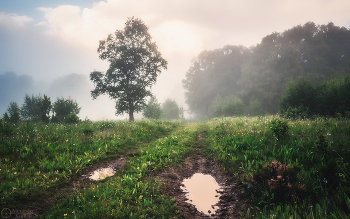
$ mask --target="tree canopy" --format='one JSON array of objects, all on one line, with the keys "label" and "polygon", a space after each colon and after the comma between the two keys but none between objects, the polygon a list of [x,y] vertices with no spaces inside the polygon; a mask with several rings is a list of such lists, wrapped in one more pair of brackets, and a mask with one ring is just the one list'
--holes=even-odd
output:
[{"label": "tree canopy", "polygon": [[49,114],[51,110],[52,106],[50,98],[45,95],[42,97],[41,95],[35,96],[33,94],[31,98],[28,94],[26,94],[24,100],[24,102],[21,108],[20,112],[22,117],[27,120],[32,120],[35,118],[40,121],[45,122],[49,122]]},{"label": "tree canopy", "polygon": [[145,105],[142,113],[145,118],[152,119],[160,119],[162,114],[161,106],[160,105],[157,101],[157,99],[153,96],[152,96],[148,103]]},{"label": "tree canopy", "polygon": [[179,107],[175,100],[170,99],[166,99],[164,103],[162,105],[163,118],[167,120],[178,119],[183,118],[183,109]]},{"label": "tree canopy", "polygon": [[320,82],[350,74],[350,30],[344,27],[339,27],[331,23],[324,25],[317,25],[312,22],[294,27],[281,33],[274,32],[264,37],[260,43],[249,48],[241,46],[228,46],[210,51],[203,51],[192,61],[183,83],[185,90],[186,102],[193,113],[209,116],[208,110],[217,95],[224,97],[232,95],[239,97],[248,109],[261,109],[267,113],[273,114],[278,112],[278,103],[290,80],[296,80],[300,77],[308,77],[311,82]]},{"label": "tree canopy", "polygon": [[76,101],[69,98],[65,100],[62,96],[62,98],[57,98],[57,100],[53,103],[53,107],[52,110],[54,114],[52,118],[53,123],[54,122],[63,122],[74,123],[78,122],[79,118],[78,118],[77,114],[79,114],[81,108]]},{"label": "tree canopy", "polygon": [[246,62],[250,55],[249,49],[243,46],[225,46],[225,47],[211,51],[203,51],[195,58],[186,74],[186,78],[182,82],[185,89],[186,102],[189,106],[190,111],[200,115],[209,115],[209,107],[217,95],[224,96],[237,93],[240,89],[237,83],[241,76],[241,70],[242,64]]},{"label": "tree canopy", "polygon": [[154,42],[151,42],[151,36],[148,31],[148,28],[142,20],[132,17],[127,20],[124,29],[116,31],[114,35],[109,34],[106,40],[101,40],[98,48],[99,58],[103,60],[107,60],[110,64],[108,69],[105,74],[96,70],[90,74],[90,80],[95,84],[95,89],[90,92],[94,99],[101,94],[108,94],[111,98],[116,100],[116,116],[128,112],[130,121],[134,121],[133,113],[141,111],[145,103],[145,97],[151,96],[150,88],[156,81],[157,76],[161,73],[161,70],[167,68],[167,61],[163,59]]},{"label": "tree canopy", "polygon": [[7,107],[7,112],[4,113],[3,118],[5,122],[11,122],[15,123],[20,121],[20,108],[19,108],[17,103],[15,102],[10,102],[10,104],[8,108]]}]

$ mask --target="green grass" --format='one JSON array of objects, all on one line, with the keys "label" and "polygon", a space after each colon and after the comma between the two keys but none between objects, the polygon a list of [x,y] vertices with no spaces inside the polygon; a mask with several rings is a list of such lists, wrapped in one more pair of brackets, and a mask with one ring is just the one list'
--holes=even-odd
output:
[{"label": "green grass", "polygon": [[[149,177],[153,172],[170,166],[175,166],[195,151],[218,161],[226,172],[244,183],[250,202],[248,212],[241,212],[242,217],[263,218],[350,218],[350,138],[350,121],[345,119],[285,120],[278,117],[267,116],[265,117],[231,117],[209,120],[200,124],[196,123],[167,122],[143,120],[132,123],[124,121],[83,122],[77,125],[19,123],[15,125],[5,125],[0,132],[0,205],[10,209],[27,209],[24,204],[29,202],[42,200],[58,193],[58,189],[73,182],[84,170],[95,164],[108,161],[124,155],[127,159],[124,166],[113,178],[109,177],[95,184],[88,185],[83,189],[77,189],[51,204],[50,208],[45,211],[43,218],[181,218],[181,212],[175,205],[175,200],[162,194],[163,183],[157,178]],[[200,132],[205,139],[199,142],[195,139]],[[205,141],[206,147],[198,146]]]},{"label": "green grass", "polygon": [[81,171],[98,162],[114,158],[136,149],[142,143],[146,143],[168,134],[180,126],[180,123],[152,121],[143,120],[133,123],[122,121],[115,122],[107,121],[88,123],[84,123],[77,125],[19,123],[12,125],[10,134],[1,134],[0,143],[0,178],[1,182],[0,187],[0,206],[5,206],[12,209],[20,208],[23,203],[36,200],[51,195],[55,192],[56,188],[71,182]]},{"label": "green grass", "polygon": [[139,155],[131,158],[120,172],[116,176],[83,191],[79,191],[70,197],[62,201],[55,203],[51,209],[47,212],[48,218],[55,218],[64,217],[71,218],[75,217],[82,218],[162,218],[180,217],[180,212],[174,204],[174,199],[161,194],[161,189],[163,185],[157,178],[149,178],[150,173],[159,169],[178,164],[184,158],[194,151],[193,147],[197,133],[198,125],[194,124],[174,132],[168,136],[157,140],[140,149]]},{"label": "green grass", "polygon": [[214,119],[206,123],[209,128],[207,136],[209,144],[208,153],[220,162],[229,173],[238,178],[245,184],[249,192],[251,203],[248,214],[242,211],[242,215],[263,218],[346,218],[350,216],[349,212],[350,208],[349,202],[350,188],[350,150],[349,143],[350,125],[349,120],[325,119],[289,121],[270,116],[265,117],[247,117]]}]

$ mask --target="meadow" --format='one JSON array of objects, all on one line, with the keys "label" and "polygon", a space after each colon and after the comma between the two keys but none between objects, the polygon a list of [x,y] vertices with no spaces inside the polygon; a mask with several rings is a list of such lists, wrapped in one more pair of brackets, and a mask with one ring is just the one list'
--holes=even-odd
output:
[{"label": "meadow", "polygon": [[[34,203],[44,206],[49,197],[57,195],[62,187],[72,184],[84,171],[102,162],[106,162],[125,156],[125,165],[114,175],[96,183],[88,183],[82,188],[75,189],[58,199],[53,200],[39,217],[44,218],[181,218],[181,210],[176,207],[174,198],[166,196],[162,189],[165,185],[156,177],[150,177],[153,172],[172,166],[176,166],[189,156],[199,152],[208,158],[215,160],[221,165],[224,172],[243,183],[247,192],[241,196],[249,205],[246,212],[239,212],[242,218],[346,218],[350,216],[350,151],[349,144],[350,124],[348,119],[337,119],[325,118],[289,120],[274,116],[262,117],[234,117],[218,118],[203,122],[185,124],[180,121],[169,122],[165,121],[141,120],[132,123],[125,121],[106,121],[94,122],[84,121],[78,124],[53,124],[31,123],[2,124],[0,135],[0,208],[30,210]],[[203,138],[204,146],[199,144],[197,137],[199,133]]]},{"label": "meadow", "polygon": [[207,123],[208,128],[207,137],[209,154],[220,162],[227,172],[240,179],[246,186],[249,192],[248,196],[251,202],[250,207],[242,216],[250,218],[349,218],[350,202],[349,196],[350,192],[350,149],[349,144],[350,124],[348,119],[333,119],[325,118],[290,120],[277,117],[268,116],[266,117],[245,117],[213,119]]}]

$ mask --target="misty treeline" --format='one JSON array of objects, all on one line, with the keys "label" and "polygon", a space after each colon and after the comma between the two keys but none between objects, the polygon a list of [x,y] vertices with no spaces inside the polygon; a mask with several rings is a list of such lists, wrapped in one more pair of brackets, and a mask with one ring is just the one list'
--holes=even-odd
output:
[{"label": "misty treeline", "polygon": [[[261,43],[249,48],[242,46],[228,46],[210,51],[203,51],[193,60],[185,78],[182,82],[185,89],[186,102],[191,112],[202,116],[239,115],[246,114],[257,115],[266,113],[274,114],[279,112],[279,102],[288,85],[291,80],[298,81],[299,77],[308,78],[310,84],[312,83],[328,81],[334,78],[340,78],[350,73],[350,30],[344,27],[339,27],[331,23],[324,25],[317,25],[311,21],[303,25],[299,25],[280,33],[275,32],[263,38]],[[339,96],[341,88],[335,88],[338,82],[333,81],[328,84],[313,85],[313,93],[307,94],[309,99],[305,102],[289,103],[287,96],[292,94],[285,94],[280,110],[285,113],[290,105],[289,111],[297,112],[295,108],[302,107],[307,108],[309,114],[334,115],[335,111],[319,106],[323,104],[332,104],[341,97],[349,100],[349,93]],[[326,95],[329,100],[335,97],[334,101],[328,101],[323,100],[315,104],[316,98],[326,99]],[[301,86],[299,95],[303,96],[303,90]],[[347,79],[342,79],[344,84]],[[290,86],[294,86],[293,82]]]},{"label": "misty treeline", "polygon": [[179,119],[183,119],[184,117],[184,109],[177,104],[175,100],[167,98],[161,105],[153,95],[148,102],[143,108],[143,110],[142,114],[145,118],[152,119],[163,119],[168,120]]},{"label": "misty treeline", "polygon": [[62,97],[66,98],[70,98],[78,100],[80,105],[87,105],[87,103],[91,103],[91,98],[89,93],[92,87],[93,87],[86,75],[74,73],[62,76],[55,78],[51,83],[40,81],[35,81],[31,76],[25,75],[19,75],[13,72],[5,72],[4,74],[0,74],[0,117],[4,113],[11,102],[16,102],[21,104],[23,101],[23,97],[27,94],[39,94],[37,93],[45,94],[52,98]]},{"label": "misty treeline", "polygon": [[280,107],[280,111],[284,117],[297,119],[295,118],[311,117],[316,115],[338,117],[350,117],[350,76],[348,75],[340,79],[336,78],[328,81],[316,83],[317,82],[311,82],[310,79],[304,78],[299,78],[297,82],[292,81],[290,82],[279,103]]},{"label": "misty treeline", "polygon": [[79,117],[77,116],[79,113],[81,108],[76,101],[69,98],[65,99],[62,97],[57,99],[53,104],[50,99],[47,95],[41,96],[40,94],[36,96],[35,95],[29,96],[27,93],[24,98],[24,101],[21,107],[15,102],[11,102],[7,109],[2,118],[4,122],[11,122],[15,123],[21,121],[40,122],[47,123],[51,122],[76,123],[79,121]]}]

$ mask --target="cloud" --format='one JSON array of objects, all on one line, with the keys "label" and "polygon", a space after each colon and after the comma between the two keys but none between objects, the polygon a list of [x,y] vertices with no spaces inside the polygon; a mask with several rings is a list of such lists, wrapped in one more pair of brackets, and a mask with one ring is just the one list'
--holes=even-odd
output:
[{"label": "cloud", "polygon": [[29,17],[25,16],[21,16],[14,14],[7,14],[3,12],[0,12],[0,24],[1,26],[14,27],[23,27],[28,23],[32,21],[33,21],[33,19]]},{"label": "cloud", "polygon": [[[168,62],[168,69],[159,76],[153,90],[159,101],[163,101],[169,96],[178,100],[183,100],[183,90],[179,85],[190,65],[191,60],[202,51],[220,48],[228,44],[249,46],[258,44],[263,37],[275,31],[280,32],[311,20],[317,24],[325,24],[332,22],[338,26],[350,26],[350,1],[338,0],[267,0],[263,1],[249,0],[222,0],[218,1],[206,0],[178,0],[174,1],[154,0],[111,0],[101,1],[93,0],[90,8],[81,7],[74,5],[61,5],[57,7],[40,7],[36,9],[44,14],[44,20],[34,25],[30,17],[0,12],[0,72],[11,71],[32,76],[36,80],[40,79],[48,81],[74,73],[88,75],[92,70],[104,71],[108,70],[108,62],[99,60],[97,51],[99,40],[105,39],[107,35],[123,28],[128,17],[134,16],[143,20],[149,28],[150,33],[157,44],[162,55]],[[102,102],[95,100],[89,108],[98,112],[98,106],[103,106]],[[106,101],[109,97],[100,97]],[[83,105],[83,110],[89,107]],[[115,106],[108,106],[113,110]],[[109,112],[114,118],[114,113]]]},{"label": "cloud", "polygon": [[[0,75],[0,112],[4,113],[11,102],[17,102],[20,106],[26,93],[31,92],[29,91],[33,89],[34,83],[33,78],[27,75],[18,75],[12,72],[7,72],[5,73]],[[0,114],[0,119],[2,116],[2,114]]]}]

